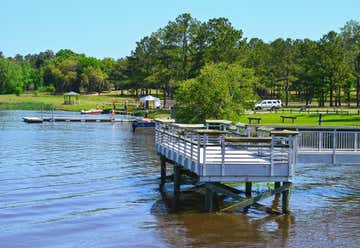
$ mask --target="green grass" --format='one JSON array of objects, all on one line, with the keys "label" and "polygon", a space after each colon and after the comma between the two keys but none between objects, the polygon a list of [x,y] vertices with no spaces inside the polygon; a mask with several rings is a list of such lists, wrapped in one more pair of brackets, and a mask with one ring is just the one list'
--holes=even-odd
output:
[{"label": "green grass", "polygon": [[4,110],[7,109],[40,110],[38,109],[50,109],[53,107],[57,110],[79,111],[83,109],[89,109],[97,107],[96,106],[102,107],[104,106],[110,108],[113,106],[111,104],[113,101],[118,102],[122,100],[135,100],[132,98],[124,98],[117,96],[113,94],[95,95],[81,95],[79,98],[79,104],[71,105],[63,105],[64,99],[63,95],[52,95],[42,94],[36,96],[32,94],[22,94],[21,96],[11,95],[0,95],[0,109]]},{"label": "green grass", "polygon": [[[91,109],[96,107],[96,106],[108,108],[112,108],[112,102],[120,102],[125,100],[130,101],[135,101],[137,98],[125,97],[119,97],[119,92],[110,92],[110,93],[98,95],[81,95],[79,98],[79,104],[75,105],[63,105],[64,100],[63,95],[53,95],[43,94],[35,95],[28,93],[20,96],[12,95],[0,95],[0,110],[13,110],[17,109],[28,110],[41,110],[39,109],[49,110],[53,107],[57,110],[79,111],[83,109]],[[295,108],[293,113],[284,112],[273,113],[269,112],[264,113],[246,114],[242,115],[240,119],[232,120],[234,123],[239,122],[248,123],[248,117],[261,117],[262,119],[261,124],[268,125],[305,125],[318,126],[319,113],[298,113]],[[351,111],[352,114],[334,114],[336,113],[322,114],[323,118],[322,126],[360,126],[360,116],[358,113],[357,109],[343,109],[343,111]],[[150,111],[147,117],[154,118],[167,118],[170,116],[169,111]],[[287,119],[283,124],[280,115],[289,116],[296,116],[297,118],[293,124]],[[136,110],[128,109],[139,115],[144,115],[144,110]],[[335,110],[328,108],[315,108],[320,111]],[[117,106],[121,108],[121,104]],[[287,112],[289,109],[285,109]]]},{"label": "green grass", "polygon": [[[248,123],[248,117],[261,117],[261,124],[267,125],[303,125],[318,126],[319,114],[309,114],[305,113],[301,114],[297,113],[265,113],[263,114],[246,114],[242,115],[240,119],[235,121],[244,123]],[[360,115],[355,115],[333,114],[322,114],[322,126],[360,126]],[[297,118],[293,124],[290,119],[285,119],[285,123],[282,123],[282,118],[279,116],[296,116]]]}]

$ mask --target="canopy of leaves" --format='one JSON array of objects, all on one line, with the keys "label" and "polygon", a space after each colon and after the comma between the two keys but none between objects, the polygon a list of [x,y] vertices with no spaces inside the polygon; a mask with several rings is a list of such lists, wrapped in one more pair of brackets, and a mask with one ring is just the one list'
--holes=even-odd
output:
[{"label": "canopy of leaves", "polygon": [[187,123],[202,123],[206,119],[225,119],[229,118],[234,119],[238,118],[245,108],[254,98],[253,86],[257,80],[254,74],[253,70],[244,68],[234,64],[219,63],[217,64],[208,64],[202,69],[199,76],[193,79],[190,79],[181,84],[176,93],[175,98],[177,102],[176,109],[176,118],[180,121]]}]

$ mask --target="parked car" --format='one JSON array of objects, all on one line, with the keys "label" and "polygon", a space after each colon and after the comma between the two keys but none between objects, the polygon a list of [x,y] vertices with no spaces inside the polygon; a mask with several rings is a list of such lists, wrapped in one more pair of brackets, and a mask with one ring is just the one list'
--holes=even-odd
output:
[{"label": "parked car", "polygon": [[255,110],[263,110],[261,109],[273,110],[278,109],[282,107],[282,103],[281,100],[262,100],[262,101],[255,104]]}]

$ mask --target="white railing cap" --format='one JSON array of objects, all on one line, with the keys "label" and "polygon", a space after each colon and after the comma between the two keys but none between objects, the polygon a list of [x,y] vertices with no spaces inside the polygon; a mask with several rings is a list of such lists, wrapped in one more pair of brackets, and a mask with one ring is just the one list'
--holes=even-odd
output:
[{"label": "white railing cap", "polygon": [[271,135],[278,136],[286,137],[289,136],[294,136],[299,134],[299,132],[295,131],[288,130],[284,129],[285,130],[279,130],[271,131]]},{"label": "white railing cap", "polygon": [[204,121],[208,124],[220,124],[231,125],[232,123],[232,121],[226,120],[220,120],[211,119]]},{"label": "white railing cap", "polygon": [[203,124],[188,124],[176,123],[172,123],[171,125],[178,128],[185,129],[201,129],[205,127],[205,125]]},{"label": "white railing cap", "polygon": [[168,119],[156,118],[155,121],[161,123],[173,123],[176,121],[173,119]]}]

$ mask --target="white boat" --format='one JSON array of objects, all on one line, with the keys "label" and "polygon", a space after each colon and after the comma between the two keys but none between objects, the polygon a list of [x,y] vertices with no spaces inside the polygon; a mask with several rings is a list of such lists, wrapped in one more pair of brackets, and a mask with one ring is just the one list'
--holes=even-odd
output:
[{"label": "white boat", "polygon": [[104,111],[103,110],[99,109],[91,109],[89,110],[81,110],[81,114],[100,114]]},{"label": "white boat", "polygon": [[41,123],[45,120],[43,118],[35,117],[23,117],[24,122],[31,123]]}]

